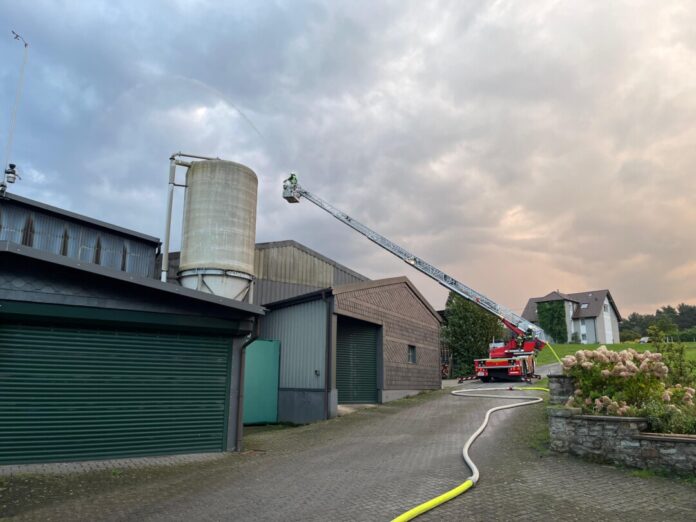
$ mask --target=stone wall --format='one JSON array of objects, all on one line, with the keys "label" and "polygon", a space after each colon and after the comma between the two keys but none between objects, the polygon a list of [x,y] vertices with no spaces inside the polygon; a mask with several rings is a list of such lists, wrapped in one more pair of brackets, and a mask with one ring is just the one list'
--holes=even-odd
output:
[{"label": "stone wall", "polygon": [[551,450],[597,460],[637,468],[672,472],[680,474],[696,474],[696,436],[692,435],[653,434],[644,432],[648,427],[648,419],[637,417],[626,417],[582,415],[580,408],[568,408],[548,407]]},{"label": "stone wall", "polygon": [[548,375],[549,383],[549,404],[565,404],[568,399],[574,392],[574,380],[572,377],[564,375],[553,375]]}]

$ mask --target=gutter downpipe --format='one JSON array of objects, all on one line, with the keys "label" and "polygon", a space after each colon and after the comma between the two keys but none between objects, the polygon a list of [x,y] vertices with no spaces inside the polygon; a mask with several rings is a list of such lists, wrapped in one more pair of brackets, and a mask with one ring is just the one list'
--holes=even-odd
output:
[{"label": "gutter downpipe", "polygon": [[332,363],[331,355],[332,353],[332,320],[334,303],[332,291],[330,289],[328,299],[326,294],[322,294],[322,298],[326,302],[327,308],[327,317],[326,326],[327,330],[326,337],[326,354],[324,394],[324,417],[327,421],[330,415],[329,398],[331,389]]},{"label": "gutter downpipe", "polygon": [[252,331],[242,346],[240,356],[240,363],[238,371],[239,388],[237,410],[237,425],[235,447],[235,451],[239,452],[243,451],[243,410],[244,394],[245,354],[246,348],[256,340],[259,336],[259,319],[255,316],[252,320],[253,322]]},{"label": "gutter downpipe", "polygon": [[169,250],[171,226],[173,200],[175,180],[176,162],[175,155],[170,156],[170,164],[168,190],[166,217],[165,240],[164,238],[162,263],[160,280],[163,282],[167,282],[169,266]]}]

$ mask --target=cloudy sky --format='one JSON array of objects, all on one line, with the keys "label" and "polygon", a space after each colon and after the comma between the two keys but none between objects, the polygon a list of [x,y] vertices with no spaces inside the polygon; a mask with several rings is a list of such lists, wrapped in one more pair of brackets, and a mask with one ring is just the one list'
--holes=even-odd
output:
[{"label": "cloudy sky", "polygon": [[25,176],[11,191],[162,238],[169,155],[177,150],[215,156],[248,164],[260,177],[257,241],[295,239],[372,278],[407,274],[437,307],[443,306],[447,293],[310,203],[288,206],[280,197],[280,183],[290,170],[298,170],[302,184],[368,225],[486,295],[520,313],[527,299],[557,289],[568,292],[609,288],[623,314],[652,311],[663,304],[696,301],[696,5],[692,2],[432,1],[241,1],[53,2],[0,0],[0,135],[3,151],[23,48],[9,34],[13,28],[30,42],[30,55],[12,158]]}]

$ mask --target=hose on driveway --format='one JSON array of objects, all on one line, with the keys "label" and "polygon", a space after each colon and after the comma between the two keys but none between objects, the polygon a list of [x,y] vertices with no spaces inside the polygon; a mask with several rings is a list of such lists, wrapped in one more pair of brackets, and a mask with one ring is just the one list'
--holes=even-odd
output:
[{"label": "hose on driveway", "polygon": [[463,447],[462,454],[464,460],[472,473],[462,484],[440,495],[405,512],[392,520],[392,522],[404,522],[409,521],[462,494],[477,484],[480,475],[477,467],[470,457],[468,452],[472,444],[485,429],[488,424],[491,414],[497,411],[535,404],[543,401],[542,397],[531,397],[527,395],[500,395],[476,392],[484,392],[505,390],[528,391],[536,390],[549,392],[547,388],[539,387],[497,387],[495,388],[478,388],[470,390],[455,390],[450,393],[459,397],[509,399],[523,400],[526,402],[516,402],[492,408],[488,410],[482,423],[476,431],[472,434]]}]

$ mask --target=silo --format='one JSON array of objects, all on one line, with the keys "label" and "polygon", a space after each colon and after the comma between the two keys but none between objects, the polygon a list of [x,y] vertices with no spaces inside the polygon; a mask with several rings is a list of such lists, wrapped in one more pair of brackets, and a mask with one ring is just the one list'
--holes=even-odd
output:
[{"label": "silo", "polygon": [[194,161],[187,171],[179,277],[182,286],[241,301],[247,296],[254,273],[255,235],[258,179],[250,168],[234,162],[220,160]]}]

